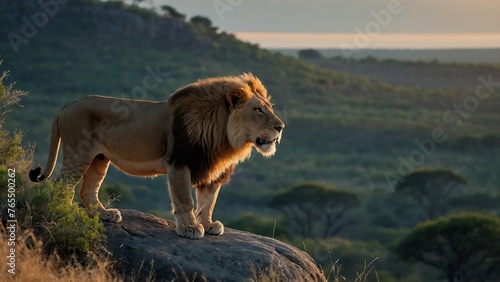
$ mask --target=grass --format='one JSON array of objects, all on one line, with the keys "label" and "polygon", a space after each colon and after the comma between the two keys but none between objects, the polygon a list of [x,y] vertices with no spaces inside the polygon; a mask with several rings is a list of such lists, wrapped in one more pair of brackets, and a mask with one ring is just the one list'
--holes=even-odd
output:
[{"label": "grass", "polygon": [[[377,272],[374,268],[374,262],[379,258],[374,258],[371,262],[367,264],[365,260],[363,269],[360,272],[356,271],[356,277],[353,282],[360,282],[373,281],[368,279],[371,273],[373,272],[375,276],[375,281],[380,282]],[[345,277],[340,274],[341,268],[342,265],[338,262],[340,261],[338,260],[332,263],[331,269],[327,276],[327,281],[342,282],[348,282],[349,280]]]},{"label": "grass", "polygon": [[63,260],[55,253],[48,255],[44,252],[42,242],[36,239],[32,231],[26,231],[18,235],[15,247],[15,275],[8,272],[10,266],[6,263],[10,250],[6,247],[8,242],[4,236],[0,237],[0,245],[3,246],[0,250],[0,257],[5,261],[0,264],[0,281],[38,281],[42,282],[47,281],[75,282],[84,281],[107,282],[122,281],[113,271],[113,261],[107,258],[94,255],[88,255],[87,262],[84,266],[75,256],[69,260]]},{"label": "grass", "polygon": [[[373,279],[369,279],[371,273],[373,272],[375,276],[375,281],[380,282],[377,272],[374,265],[375,261],[379,259],[377,257],[367,264],[366,260],[363,267],[360,271],[356,271],[356,277],[353,282],[360,282],[373,281]],[[342,282],[348,282],[349,280],[345,277],[340,274],[342,266],[338,259],[334,262],[333,262],[330,250],[327,250],[330,258],[331,266],[330,270],[326,276],[327,281]]]}]

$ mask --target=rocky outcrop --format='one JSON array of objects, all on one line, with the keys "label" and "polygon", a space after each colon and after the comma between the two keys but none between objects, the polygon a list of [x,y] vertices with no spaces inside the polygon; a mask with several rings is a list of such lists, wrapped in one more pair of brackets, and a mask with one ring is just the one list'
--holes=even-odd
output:
[{"label": "rocky outcrop", "polygon": [[178,237],[175,232],[174,223],[151,215],[132,210],[121,210],[123,221],[117,224],[105,223],[108,240],[108,249],[119,263],[124,276],[138,278],[145,281],[148,277],[154,277],[154,281],[259,281],[270,277],[274,281],[326,281],[324,275],[308,254],[291,246],[274,239],[250,233],[227,228],[222,236],[205,235],[202,239],[194,240]]}]

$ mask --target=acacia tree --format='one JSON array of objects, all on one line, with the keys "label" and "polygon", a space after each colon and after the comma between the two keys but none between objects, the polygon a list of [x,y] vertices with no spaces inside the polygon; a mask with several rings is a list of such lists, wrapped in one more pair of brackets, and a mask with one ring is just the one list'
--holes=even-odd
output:
[{"label": "acacia tree", "polygon": [[289,217],[299,230],[300,234],[304,237],[313,237],[314,227],[319,225],[323,222],[323,231],[321,236],[326,237],[333,236],[337,234],[346,226],[353,222],[344,219],[346,212],[360,204],[359,200],[356,194],[338,189],[334,188],[330,188],[324,185],[312,183],[306,183],[291,188],[275,196],[270,202],[270,206],[279,210],[286,216]]},{"label": "acacia tree", "polygon": [[314,49],[301,49],[303,50],[299,50],[298,55],[300,59],[314,59],[321,58],[323,57],[321,53],[318,51]]},{"label": "acacia tree", "polygon": [[179,19],[184,20],[186,17],[187,16],[179,12],[174,8],[168,5],[162,5],[161,8],[162,11],[164,11],[165,15],[170,16],[176,19]]},{"label": "acacia tree", "polygon": [[351,209],[360,205],[359,197],[354,193],[337,189],[325,189],[322,194],[317,196],[318,202],[321,206],[325,217],[323,237],[326,238],[337,235],[343,228],[353,223],[353,221],[345,220],[344,215]]},{"label": "acacia tree", "polygon": [[414,172],[405,177],[395,185],[395,192],[408,195],[416,201],[426,212],[429,219],[434,219],[438,216],[442,215],[446,210],[446,202],[450,196],[458,191],[462,187],[467,185],[467,180],[457,173],[449,169],[436,169],[432,170],[426,169],[422,169]]},{"label": "acacia tree", "polygon": [[485,281],[489,278],[499,278],[500,272],[500,218],[494,216],[474,213],[467,213],[443,218],[423,223],[415,227],[413,231],[401,240],[394,248],[395,253],[403,260],[411,262],[419,262],[437,268],[445,274],[448,281]]}]

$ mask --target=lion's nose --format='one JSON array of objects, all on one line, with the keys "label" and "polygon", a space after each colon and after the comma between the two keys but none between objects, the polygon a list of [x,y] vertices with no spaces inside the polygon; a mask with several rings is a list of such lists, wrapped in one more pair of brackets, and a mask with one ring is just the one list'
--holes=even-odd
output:
[{"label": "lion's nose", "polygon": [[274,129],[279,132],[281,132],[283,128],[282,126],[275,126]]}]

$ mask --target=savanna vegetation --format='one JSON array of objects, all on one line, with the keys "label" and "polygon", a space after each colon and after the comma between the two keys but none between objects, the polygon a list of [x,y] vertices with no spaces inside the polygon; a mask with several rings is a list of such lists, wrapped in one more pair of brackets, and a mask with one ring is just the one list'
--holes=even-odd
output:
[{"label": "savanna vegetation", "polygon": [[59,183],[47,183],[34,186],[26,176],[32,164],[32,146],[22,146],[23,131],[10,132],[4,128],[6,115],[13,106],[17,105],[26,92],[16,89],[14,83],[8,83],[9,72],[4,70],[0,77],[0,194],[2,221],[0,243],[0,254],[5,261],[0,265],[0,277],[5,281],[118,281],[118,276],[113,273],[112,263],[104,248],[106,238],[103,232],[103,224],[96,218],[90,217],[87,211],[75,204],[71,205],[72,192]]},{"label": "savanna vegetation", "polygon": [[[0,135],[0,185],[3,205],[7,204],[8,168],[15,168],[19,191],[16,208],[26,224],[22,229],[29,230],[45,243],[41,252],[62,251],[87,257],[102,241],[100,224],[75,205],[65,205],[65,190],[49,183],[34,187],[28,184],[25,172],[35,163],[45,164],[52,118],[65,103],[92,94],[141,99],[164,100],[177,88],[203,77],[251,72],[260,77],[273,97],[276,112],[287,124],[275,158],[253,157],[237,169],[231,184],[222,190],[214,215],[229,226],[254,232],[286,241],[311,254],[330,277],[340,279],[337,269],[350,281],[359,280],[355,273],[369,264],[374,267],[364,279],[375,281],[429,281],[470,278],[480,282],[500,279],[497,264],[500,253],[484,251],[481,238],[497,238],[499,229],[484,227],[497,222],[500,209],[498,204],[500,135],[499,89],[498,64],[442,64],[438,62],[413,62],[387,61],[370,58],[354,60],[348,66],[341,59],[319,56],[313,49],[302,53],[302,60],[270,52],[257,46],[239,41],[233,35],[220,31],[203,14],[189,19],[171,6],[164,6],[160,14],[118,1],[77,0],[59,6],[43,25],[36,21],[35,14],[43,10],[36,0],[12,1],[0,1],[0,34],[8,40],[0,40],[0,55],[3,60],[2,69],[11,71],[9,80],[30,93],[19,101],[3,94],[0,98],[12,111],[6,116]],[[101,200],[114,199],[112,206],[138,209],[169,218],[170,208],[165,176],[149,179],[133,178],[111,169],[100,194]],[[405,248],[420,240],[435,242],[447,249],[438,256],[425,248]],[[479,250],[469,258],[453,249],[456,244]],[[1,93],[13,93],[6,82]],[[156,83],[144,85],[146,76]],[[82,267],[93,267],[90,260]]]}]

